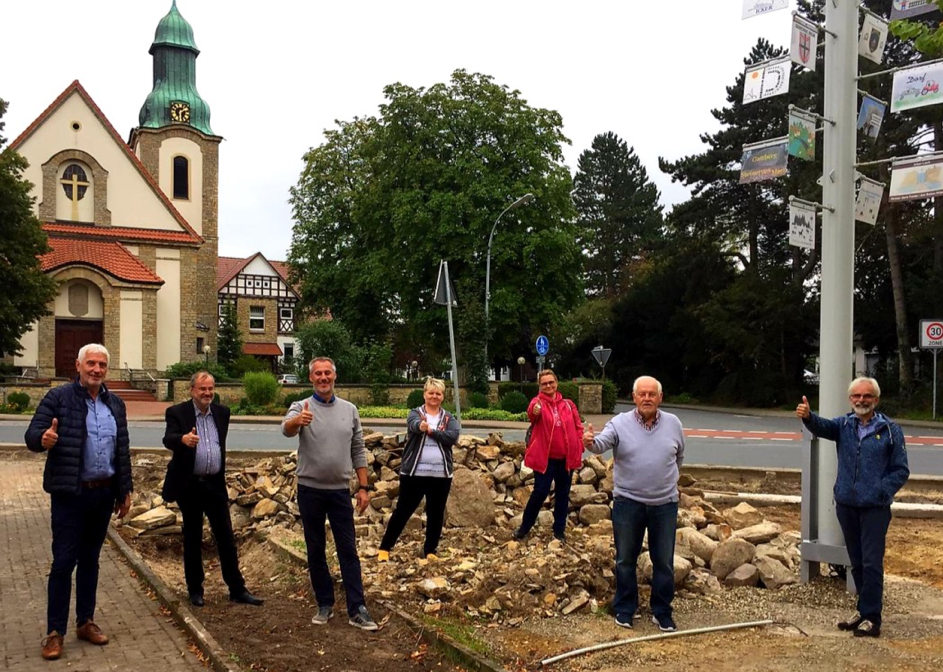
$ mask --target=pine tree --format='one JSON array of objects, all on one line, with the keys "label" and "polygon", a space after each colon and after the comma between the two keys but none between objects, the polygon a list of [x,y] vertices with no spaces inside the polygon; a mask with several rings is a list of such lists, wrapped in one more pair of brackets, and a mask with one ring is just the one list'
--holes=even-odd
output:
[{"label": "pine tree", "polygon": [[235,303],[229,302],[223,312],[223,318],[219,327],[218,338],[218,363],[228,368],[242,355],[243,341],[238,325],[237,315]]}]

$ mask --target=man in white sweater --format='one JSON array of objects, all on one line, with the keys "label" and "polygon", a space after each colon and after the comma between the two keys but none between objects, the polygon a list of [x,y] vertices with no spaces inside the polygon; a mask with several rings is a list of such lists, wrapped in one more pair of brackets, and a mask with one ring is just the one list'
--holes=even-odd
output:
[{"label": "man in white sweater", "polygon": [[671,632],[677,629],[672,616],[674,589],[673,559],[679,495],[677,485],[684,452],[684,435],[679,417],[658,408],[663,399],[661,382],[645,375],[636,380],[633,387],[634,410],[613,417],[597,437],[590,422],[583,438],[585,448],[597,454],[612,451],[614,459],[614,503],[612,516],[616,556],[616,589],[613,605],[616,625],[631,629],[638,606],[637,563],[646,529],[653,570],[651,602],[653,621],[662,631]]},{"label": "man in white sweater", "polygon": [[377,630],[378,626],[365,608],[360,560],[357,552],[353,512],[350,495],[350,476],[355,469],[358,478],[357,509],[361,515],[369,504],[369,485],[362,427],[357,409],[352,403],[334,396],[336,369],[332,359],[325,357],[317,357],[309,363],[309,377],[314,386],[312,398],[292,403],[281,425],[285,437],[299,436],[298,463],[296,474],[298,479],[298,503],[305,536],[310,578],[318,605],[318,612],[311,620],[316,625],[325,625],[333,617],[334,595],[333,581],[327,564],[325,550],[326,539],[325,518],[330,522],[345,590],[349,624],[364,630]]}]

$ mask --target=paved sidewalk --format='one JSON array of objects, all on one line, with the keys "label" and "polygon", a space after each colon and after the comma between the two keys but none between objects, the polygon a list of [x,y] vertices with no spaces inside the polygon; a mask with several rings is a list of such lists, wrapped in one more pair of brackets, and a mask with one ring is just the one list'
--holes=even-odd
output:
[{"label": "paved sidewalk", "polygon": [[46,661],[41,658],[40,645],[46,626],[47,578],[51,561],[50,498],[42,489],[43,456],[4,455],[0,453],[0,613],[0,670],[49,671],[57,669],[82,672],[156,670],[169,671],[206,669],[187,648],[188,642],[169,617],[160,613],[159,603],[146,595],[119,552],[106,540],[101,556],[96,621],[112,640],[102,648],[76,639],[74,621],[74,591],[63,656],[59,661]]}]

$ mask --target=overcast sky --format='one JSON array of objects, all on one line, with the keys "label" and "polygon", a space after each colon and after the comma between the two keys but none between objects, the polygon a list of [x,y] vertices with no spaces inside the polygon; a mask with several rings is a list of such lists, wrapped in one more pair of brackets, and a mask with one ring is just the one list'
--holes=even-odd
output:
[{"label": "overcast sky", "polygon": [[[178,9],[191,24],[201,53],[197,60],[197,88],[211,107],[213,132],[226,138],[220,149],[220,255],[247,256],[261,250],[268,259],[284,259],[291,239],[292,218],[287,202],[289,187],[297,182],[305,150],[322,142],[324,130],[339,120],[376,114],[384,86],[397,81],[417,88],[447,81],[456,68],[492,75],[497,83],[518,89],[531,106],[558,110],[571,145],[563,150],[571,172],[595,135],[612,130],[634,147],[669,207],[688,195],[658,170],[658,156],[674,159],[702,150],[699,134],[719,128],[709,112],[725,103],[725,89],[743,68],[743,59],[760,36],[788,48],[791,12],[784,10],[741,21],[742,0],[619,0],[571,2],[519,0],[326,2],[178,0]],[[0,11],[0,98],[10,102],[4,135],[12,141],[73,80],[78,78],[126,141],[152,84],[150,47],[158,21],[169,11],[171,0],[34,0],[26,2],[3,1]]]}]

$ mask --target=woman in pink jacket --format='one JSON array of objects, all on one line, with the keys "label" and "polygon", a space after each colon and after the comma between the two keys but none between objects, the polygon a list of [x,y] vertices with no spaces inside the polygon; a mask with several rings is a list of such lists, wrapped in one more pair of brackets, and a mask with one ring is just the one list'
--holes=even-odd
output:
[{"label": "woman in pink jacket", "polygon": [[526,448],[524,464],[535,471],[534,489],[525,508],[521,525],[514,533],[514,537],[519,540],[524,538],[533,526],[553,484],[555,488],[553,536],[560,541],[564,541],[572,473],[582,465],[583,447],[582,443],[583,429],[579,413],[571,400],[565,399],[557,390],[558,382],[555,373],[548,369],[538,375],[539,393],[529,404],[528,415],[532,428],[530,441]]}]

